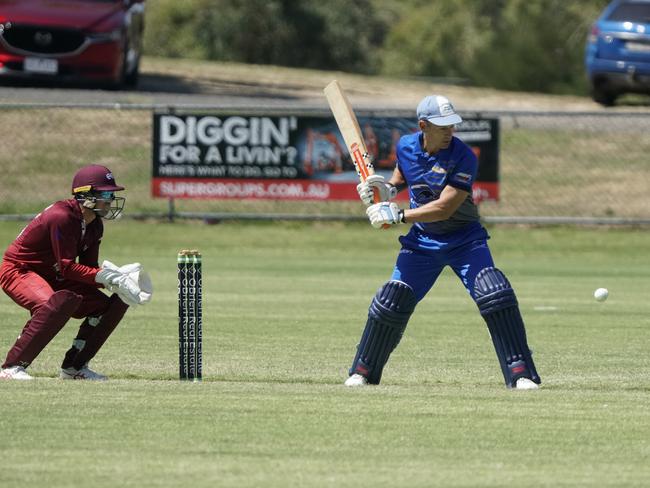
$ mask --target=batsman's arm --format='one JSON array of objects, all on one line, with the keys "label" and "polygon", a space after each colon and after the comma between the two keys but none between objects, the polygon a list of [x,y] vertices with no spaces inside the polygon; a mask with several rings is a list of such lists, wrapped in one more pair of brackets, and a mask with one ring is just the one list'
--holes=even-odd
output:
[{"label": "batsman's arm", "polygon": [[448,185],[442,191],[439,198],[420,207],[404,210],[403,222],[408,223],[422,222],[423,223],[433,222],[446,220],[451,217],[465,200],[470,193]]},{"label": "batsman's arm", "polygon": [[393,173],[387,183],[395,188],[396,194],[406,188],[407,184],[399,168],[400,167],[396,167],[393,172]]}]

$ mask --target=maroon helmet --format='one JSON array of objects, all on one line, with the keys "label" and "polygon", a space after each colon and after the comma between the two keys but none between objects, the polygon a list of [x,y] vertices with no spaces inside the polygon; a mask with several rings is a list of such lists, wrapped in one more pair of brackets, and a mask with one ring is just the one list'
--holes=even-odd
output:
[{"label": "maroon helmet", "polygon": [[95,164],[91,164],[80,169],[74,176],[72,184],[72,194],[80,193],[84,193],[92,190],[97,191],[121,191],[125,188],[117,185],[112,173],[109,169],[104,166]]},{"label": "maroon helmet", "polygon": [[[72,193],[77,201],[83,206],[94,211],[101,217],[107,219],[114,219],[122,212],[125,201],[125,197],[116,197],[113,192],[124,190],[124,187],[117,185],[112,173],[109,169],[104,166],[95,164],[91,164],[82,168],[75,174],[72,184]],[[110,202],[110,206],[101,210],[95,206],[98,201],[103,202]]]}]

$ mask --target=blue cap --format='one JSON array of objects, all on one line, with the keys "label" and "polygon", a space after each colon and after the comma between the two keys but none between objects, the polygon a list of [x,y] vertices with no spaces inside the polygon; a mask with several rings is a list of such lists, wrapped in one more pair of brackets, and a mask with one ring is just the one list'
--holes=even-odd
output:
[{"label": "blue cap", "polygon": [[448,126],[458,124],[462,122],[462,118],[456,113],[454,107],[446,97],[438,95],[432,95],[424,98],[417,106],[417,114],[418,120],[426,120],[437,126]]}]

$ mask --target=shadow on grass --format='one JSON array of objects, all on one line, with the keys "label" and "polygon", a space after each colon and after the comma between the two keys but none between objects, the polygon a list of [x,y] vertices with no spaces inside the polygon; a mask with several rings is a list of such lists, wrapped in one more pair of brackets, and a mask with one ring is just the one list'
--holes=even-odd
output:
[{"label": "shadow on grass", "polygon": [[[99,89],[122,93],[136,92],[151,93],[249,97],[254,98],[271,98],[293,100],[300,98],[297,94],[302,87],[298,86],[282,85],[267,86],[255,81],[238,81],[221,79],[213,77],[205,77],[193,79],[183,76],[169,74],[149,73],[141,73],[137,87],[120,86],[111,84],[72,80],[64,80],[40,78],[0,78],[0,87],[48,89],[53,88],[67,90],[95,90]],[[291,95],[293,91],[297,95]]]},{"label": "shadow on grass", "polygon": [[221,79],[214,77],[204,77],[192,79],[176,75],[152,73],[141,74],[138,89],[145,92],[162,93],[193,94],[266,98],[271,98],[291,100],[301,98],[290,94],[291,91],[297,91],[302,87],[282,85],[267,86],[255,81],[238,81]]}]

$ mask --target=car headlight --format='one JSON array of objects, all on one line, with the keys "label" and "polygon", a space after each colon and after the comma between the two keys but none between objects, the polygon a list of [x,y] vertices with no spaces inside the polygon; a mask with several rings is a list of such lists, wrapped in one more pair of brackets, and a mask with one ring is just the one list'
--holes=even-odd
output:
[{"label": "car headlight", "polygon": [[122,37],[122,29],[117,29],[110,32],[95,33],[91,33],[87,35],[88,40],[92,43],[96,43],[113,42],[119,41]]}]

